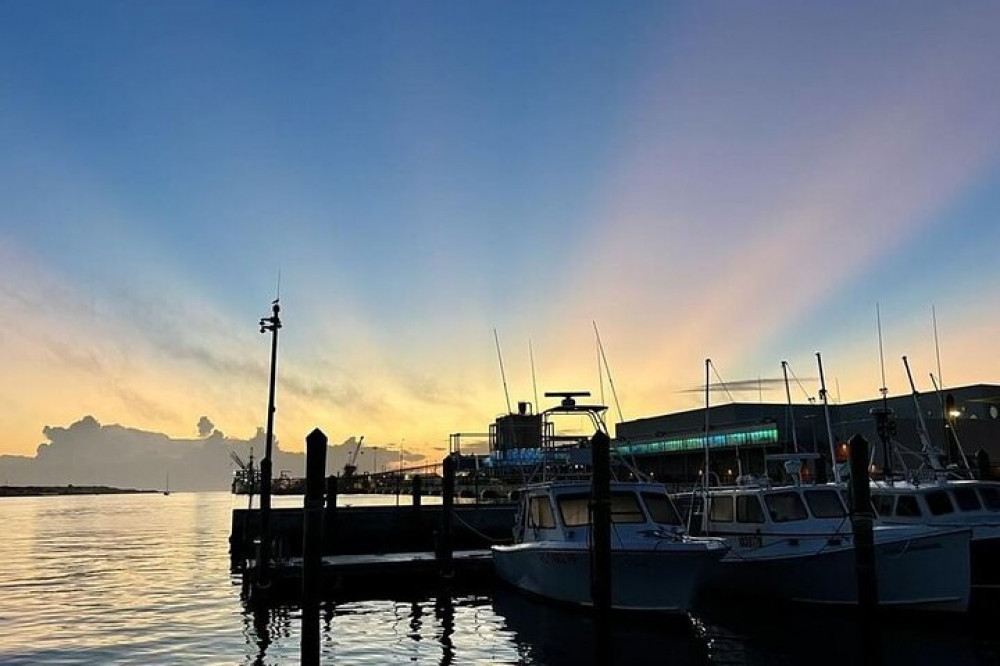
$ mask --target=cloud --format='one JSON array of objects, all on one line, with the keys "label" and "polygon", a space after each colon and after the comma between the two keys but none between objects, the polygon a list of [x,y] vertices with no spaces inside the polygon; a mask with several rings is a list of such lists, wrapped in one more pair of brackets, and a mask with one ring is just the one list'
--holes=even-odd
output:
[{"label": "cloud", "polygon": [[[174,438],[166,434],[116,424],[103,425],[93,415],[86,415],[68,426],[47,426],[42,430],[47,441],[39,445],[35,457],[0,455],[0,480],[13,485],[105,485],[127,488],[157,489],[163,486],[169,472],[171,490],[228,490],[234,468],[232,452],[245,461],[253,457],[258,464],[265,451],[265,434],[261,428],[249,439],[230,438],[218,431],[207,415],[198,421],[199,439]],[[303,453],[283,451],[275,439],[272,461],[275,476],[283,472],[293,477],[303,477],[305,461]],[[328,475],[340,474],[357,447],[358,439],[352,436],[340,443],[328,446],[326,471]],[[381,455],[356,456],[358,472],[373,471],[377,461],[395,463],[400,454],[389,445],[375,446]],[[403,451],[404,463],[418,462],[424,457],[415,452]]]},{"label": "cloud", "polygon": [[199,420],[197,427],[199,437],[207,437],[215,430],[215,426],[211,420],[206,416],[202,416]]}]

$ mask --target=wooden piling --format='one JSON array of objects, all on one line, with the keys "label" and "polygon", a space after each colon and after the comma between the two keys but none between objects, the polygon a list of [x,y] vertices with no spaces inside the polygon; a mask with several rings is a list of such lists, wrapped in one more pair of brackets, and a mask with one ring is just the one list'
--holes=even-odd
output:
[{"label": "wooden piling", "polygon": [[326,461],[327,437],[317,427],[306,437],[306,485],[303,518],[303,561],[301,601],[302,605],[301,648],[300,663],[304,666],[320,666],[320,638],[319,603],[321,576],[321,554],[323,534],[324,502],[324,478]]},{"label": "wooden piling", "polygon": [[437,553],[440,571],[442,576],[449,577],[453,575],[452,556],[453,551],[452,536],[452,525],[454,505],[456,466],[456,457],[452,454],[444,458],[442,466],[443,473],[442,486],[442,514]]},{"label": "wooden piling", "polygon": [[591,503],[593,536],[592,545],[592,599],[596,616],[600,619],[609,617],[611,606],[611,524],[610,501],[610,438],[602,431],[597,431],[591,440],[592,470],[592,492]]},{"label": "wooden piling", "polygon": [[420,475],[415,474],[412,479],[412,505],[414,513],[419,513],[421,508],[422,487],[422,483]]},{"label": "wooden piling", "polygon": [[869,443],[862,435],[856,434],[848,441],[851,476],[850,488],[852,529],[854,533],[855,559],[857,578],[857,593],[859,606],[866,611],[872,611],[878,606],[878,600],[873,526],[874,516],[871,501],[868,471]]}]

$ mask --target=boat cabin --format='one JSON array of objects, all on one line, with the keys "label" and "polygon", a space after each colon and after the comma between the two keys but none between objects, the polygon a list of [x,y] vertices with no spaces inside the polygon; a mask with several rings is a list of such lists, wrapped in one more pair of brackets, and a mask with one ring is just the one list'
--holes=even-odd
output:
[{"label": "boat cabin", "polygon": [[895,484],[877,483],[871,488],[872,502],[880,520],[887,522],[910,523],[953,523],[957,518],[966,523],[975,518],[990,522],[1000,521],[1000,484],[969,480],[963,480],[937,484],[918,485],[910,483]]},{"label": "boat cabin", "polygon": [[[515,542],[548,541],[588,541],[591,523],[591,496],[589,484],[552,482],[534,485],[523,489],[521,496],[522,502],[515,527]],[[614,482],[610,492],[612,533],[619,544],[626,538],[653,533],[679,533],[683,531],[683,523],[679,513],[662,485],[650,483],[626,483]]]}]

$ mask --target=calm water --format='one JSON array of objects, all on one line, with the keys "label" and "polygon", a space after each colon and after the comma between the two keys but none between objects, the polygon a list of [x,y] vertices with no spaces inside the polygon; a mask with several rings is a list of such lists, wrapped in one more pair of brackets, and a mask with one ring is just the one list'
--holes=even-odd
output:
[{"label": "calm water", "polygon": [[[227,542],[232,498],[226,493],[176,493],[169,496],[151,495],[0,499],[0,664],[166,664],[289,665],[299,663],[299,614],[293,607],[255,613],[243,606],[239,581],[230,577]],[[544,605],[503,590],[485,590],[481,594],[327,604],[323,618],[323,664],[574,664],[601,663],[587,617]],[[850,617],[744,606],[713,609],[690,621],[627,618],[616,622],[611,650],[620,664],[851,664],[865,656]],[[998,664],[1000,651],[994,619],[978,613],[959,622],[897,621],[883,631],[873,664]]]}]

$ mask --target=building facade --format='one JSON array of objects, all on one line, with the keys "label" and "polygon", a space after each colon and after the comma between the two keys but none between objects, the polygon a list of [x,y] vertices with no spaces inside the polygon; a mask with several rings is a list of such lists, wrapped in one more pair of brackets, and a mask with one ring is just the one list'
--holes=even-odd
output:
[{"label": "building facade", "polygon": [[[699,479],[704,470],[707,432],[708,466],[711,483],[734,483],[740,474],[764,474],[766,454],[803,452],[821,455],[816,474],[825,476],[830,468],[830,439],[828,432],[832,431],[834,456],[840,461],[846,461],[848,440],[857,433],[865,437],[872,448],[875,471],[897,473],[920,468],[923,441],[920,430],[925,430],[932,446],[942,452],[943,463],[976,468],[985,464],[996,474],[1000,460],[1000,385],[980,384],[948,389],[940,395],[905,395],[829,406],[829,430],[823,404],[733,403],[658,416],[619,423],[615,430],[615,451],[642,470],[667,483],[690,483]],[[885,447],[880,429],[884,431],[890,443]],[[887,414],[883,426],[878,425],[882,414]]]}]

